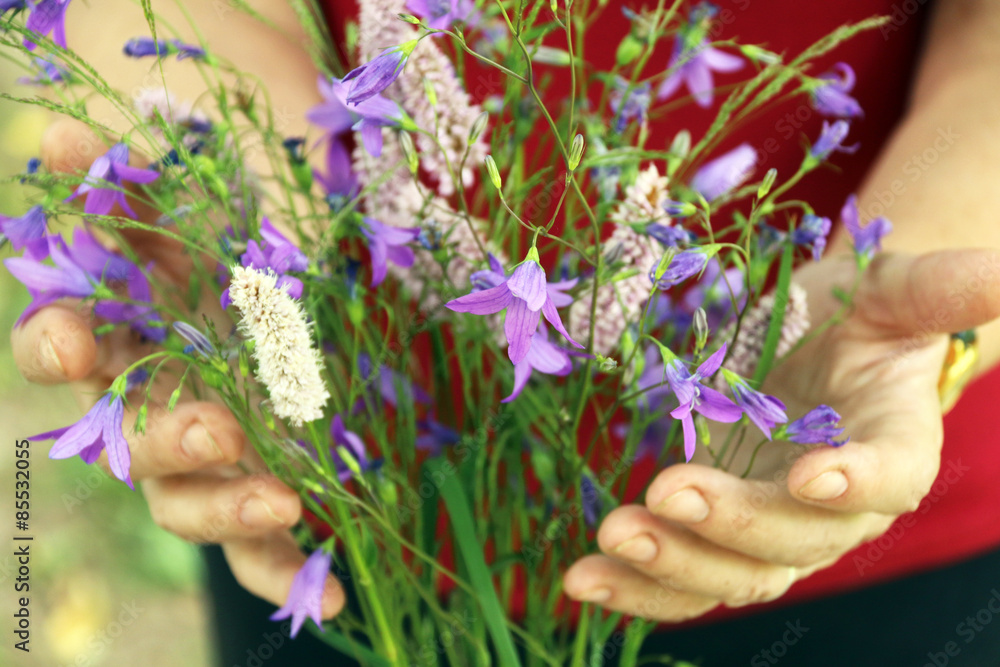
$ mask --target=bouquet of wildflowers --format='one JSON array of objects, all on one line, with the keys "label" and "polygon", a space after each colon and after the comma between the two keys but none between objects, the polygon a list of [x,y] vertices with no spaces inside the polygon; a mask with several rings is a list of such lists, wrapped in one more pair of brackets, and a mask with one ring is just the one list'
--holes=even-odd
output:
[{"label": "bouquet of wildflowers", "polygon": [[[266,91],[220,85],[220,74],[243,74],[203,44],[187,44],[165,32],[148,2],[141,3],[151,31],[126,42],[123,58],[183,59],[207,85],[196,107],[163,89],[128,100],[72,51],[73,25],[63,25],[67,0],[3,0],[3,46],[27,57],[25,85],[44,86],[48,94],[21,99],[107,130],[86,111],[91,95],[105,97],[134,122],[84,174],[52,174],[34,162],[19,176],[34,204],[21,216],[0,217],[0,231],[19,256],[4,261],[33,297],[20,322],[57,299],[74,298],[94,312],[99,337],[125,332],[149,344],[76,424],[34,438],[55,440],[49,456],[94,462],[105,451],[112,474],[131,486],[126,409],[141,433],[150,408],[173,409],[183,391],[220,401],[233,413],[270,471],[299,492],[308,514],[295,533],[309,557],[275,619],[292,618],[294,634],[306,623],[333,647],[369,665],[599,665],[612,650],[622,665],[633,665],[653,623],[565,599],[560,576],[568,563],[595,550],[595,527],[610,510],[643,494],[643,470],[698,458],[745,476],[771,439],[827,447],[843,443],[835,405],[790,415],[781,397],[761,392],[771,370],[850,307],[851,293],[841,293],[844,311],[827,322],[811,322],[804,292],[792,280],[793,263],[821,258],[832,221],[786,193],[849,145],[850,119],[860,114],[849,66],[815,74],[810,63],[878,20],[841,28],[798,55],[713,38],[714,7],[673,2],[631,11],[611,69],[600,72],[579,55],[607,3],[510,0],[360,0],[359,22],[347,26],[345,48],[358,66],[341,66],[328,47],[317,6],[293,0],[313,43],[323,102],[309,111],[309,136],[282,136]],[[806,147],[798,172],[756,174],[757,152],[749,144],[721,152],[726,129],[796,94],[830,119]],[[714,120],[700,137],[679,126],[668,146],[649,142],[649,122],[671,123],[667,111],[691,103]],[[852,198],[841,215],[854,240],[859,276],[890,226],[883,218],[862,226]],[[181,285],[129,244],[138,229],[187,258]],[[320,622],[322,581],[334,566],[352,602],[333,622]],[[264,148],[270,171],[257,173],[247,166],[248,146]],[[153,382],[177,386],[166,405],[150,405]],[[713,83],[713,72],[746,74],[723,95]],[[473,90],[484,75],[497,83],[489,98]]]}]

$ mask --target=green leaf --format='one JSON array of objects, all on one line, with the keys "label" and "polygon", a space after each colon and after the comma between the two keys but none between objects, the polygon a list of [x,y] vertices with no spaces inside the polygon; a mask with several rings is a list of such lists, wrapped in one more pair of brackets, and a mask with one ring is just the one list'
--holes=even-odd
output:
[{"label": "green leaf", "polygon": [[499,666],[504,667],[517,667],[521,664],[509,632],[506,627],[504,611],[500,602],[488,567],[483,556],[482,547],[478,542],[476,529],[468,502],[457,475],[448,475],[439,470],[443,466],[444,460],[436,459],[427,462],[427,469],[434,477],[437,472],[443,481],[439,489],[450,515],[452,530],[458,553],[464,563],[483,614],[485,624],[494,642]]},{"label": "green leaf", "polygon": [[762,353],[753,378],[755,385],[759,387],[772,368],[777,348],[780,340],[788,299],[794,256],[794,245],[786,244],[782,257],[779,270],[777,286],[774,293],[775,301]]}]

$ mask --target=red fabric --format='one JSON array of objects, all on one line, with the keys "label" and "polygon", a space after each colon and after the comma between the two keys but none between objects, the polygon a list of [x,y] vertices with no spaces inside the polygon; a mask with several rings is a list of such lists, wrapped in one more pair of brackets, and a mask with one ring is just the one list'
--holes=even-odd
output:
[{"label": "red fabric", "polygon": [[[811,202],[819,214],[836,219],[845,197],[855,190],[902,114],[927,10],[914,2],[899,3],[892,0],[842,0],[818,4],[796,0],[720,0],[720,39],[735,38],[793,56],[843,23],[857,21],[876,14],[892,15],[892,24],[853,39],[819,62],[813,73],[823,72],[838,60],[848,62],[858,74],[854,95],[865,109],[865,117],[854,122],[847,143],[860,142],[862,147],[855,155],[838,155],[834,161],[838,168],[819,171],[797,187],[794,195]],[[900,518],[885,536],[850,553],[834,565],[795,585],[775,606],[845,591],[959,561],[1000,546],[1000,521],[991,510],[1000,504],[1000,487],[994,479],[1000,460],[1000,436],[990,414],[1000,389],[1000,369],[996,369],[970,386],[964,398],[945,420],[945,439],[940,476],[918,511]],[[747,140],[760,152],[759,172],[774,166],[785,177],[795,171],[801,159],[803,137],[817,138],[822,121],[803,98],[770,109],[733,133],[719,152]],[[588,40],[586,57],[600,69],[610,69],[616,48],[629,23],[613,5]],[[677,130],[687,126],[696,137],[712,116],[690,106],[651,126],[651,146],[665,146]],[[335,35],[341,19],[355,15],[354,0],[328,0]],[[502,90],[498,76],[477,77],[478,85],[472,92],[477,101]],[[569,91],[564,77],[554,76],[544,93],[554,99]],[[722,609],[706,617],[712,619],[760,611],[761,606],[737,610]],[[748,70],[716,77],[717,86],[739,80]],[[665,50],[650,62],[666,64],[669,53]]]}]

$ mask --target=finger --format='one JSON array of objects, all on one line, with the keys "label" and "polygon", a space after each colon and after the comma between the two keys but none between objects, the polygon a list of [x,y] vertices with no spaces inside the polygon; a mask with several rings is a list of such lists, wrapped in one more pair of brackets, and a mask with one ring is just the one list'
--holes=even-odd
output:
[{"label": "finger", "polygon": [[[224,406],[205,402],[179,403],[171,413],[162,407],[150,409],[144,433],[135,433],[128,422],[135,419],[135,412],[131,410],[126,415],[126,424],[123,428],[128,440],[132,459],[131,476],[136,480],[193,471],[221,464],[233,463],[240,459],[246,443],[245,436],[238,422]],[[106,453],[102,453],[100,460],[102,465],[106,465]]]},{"label": "finger", "polygon": [[872,261],[858,290],[856,301],[858,314],[877,326],[898,333],[952,333],[979,326],[1000,317],[1000,251],[985,249],[961,249],[914,255],[888,253],[879,255]]},{"label": "finger", "polygon": [[[236,579],[246,590],[278,606],[283,606],[287,599],[293,579],[306,560],[289,533],[285,530],[265,537],[225,542],[222,546],[225,556]],[[322,598],[322,618],[327,619],[334,617],[344,607],[345,595],[340,582],[332,575],[328,575]]]},{"label": "finger", "polygon": [[655,580],[668,582],[673,588],[711,598],[720,599],[731,607],[774,600],[784,594],[796,579],[795,568],[767,563],[721,547],[705,540],[690,531],[656,517],[645,507],[638,505],[625,505],[614,510],[603,521],[597,535],[599,546],[606,555],[630,565],[640,573]]},{"label": "finger", "polygon": [[604,607],[645,618],[667,622],[679,622],[700,616],[718,605],[718,600],[681,591],[662,581],[658,581],[642,574],[625,563],[602,555],[588,555],[574,563],[564,576],[564,590],[569,597],[582,602],[594,602]]},{"label": "finger", "polygon": [[215,543],[234,539],[256,537],[275,530],[289,527],[297,522],[301,515],[301,503],[296,493],[271,475],[255,475],[226,479],[213,475],[187,474],[148,479],[142,486],[154,521],[159,526],[192,542]]},{"label": "finger", "polygon": [[888,527],[893,519],[876,514],[853,514],[835,511],[802,503],[789,495],[783,473],[779,471],[774,480],[744,480],[722,471],[696,464],[679,464],[662,471],[653,481],[647,494],[646,505],[654,515],[680,524],[719,546],[767,562],[798,567],[807,567],[839,556],[860,543],[879,534]]},{"label": "finger", "polygon": [[78,380],[88,375],[93,368],[97,355],[97,345],[86,317],[69,306],[55,305],[42,309],[21,325],[12,331],[11,343],[16,364],[23,377],[28,381],[43,384],[54,384]]}]

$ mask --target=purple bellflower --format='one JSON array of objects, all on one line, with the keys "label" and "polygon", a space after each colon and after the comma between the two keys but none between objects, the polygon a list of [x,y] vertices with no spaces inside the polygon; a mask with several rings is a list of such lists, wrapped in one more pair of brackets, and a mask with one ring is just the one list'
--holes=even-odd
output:
[{"label": "purple bellflower", "polygon": [[70,80],[72,76],[69,71],[62,67],[47,60],[40,58],[33,58],[33,65],[37,73],[32,77],[18,77],[17,82],[24,85],[43,86],[64,82]]},{"label": "purple bellflower", "polygon": [[861,227],[856,195],[850,195],[846,201],[841,211],[841,219],[853,241],[856,254],[865,262],[869,261],[881,248],[881,240],[892,231],[892,224],[884,217],[878,217],[871,221],[865,226]]},{"label": "purple bellflower", "polygon": [[744,61],[740,58],[710,46],[707,37],[707,27],[718,9],[709,3],[701,3],[692,10],[688,24],[683,27],[675,40],[673,52],[668,67],[668,75],[657,91],[657,100],[665,100],[675,93],[682,84],[686,85],[696,103],[704,109],[712,105],[714,88],[713,71],[726,73],[737,71],[744,66]]},{"label": "purple bellflower", "polygon": [[453,446],[461,441],[461,434],[431,418],[418,423],[418,425],[427,432],[416,437],[415,448],[429,452],[433,456],[440,455],[445,447]]},{"label": "purple bellflower", "polygon": [[358,354],[357,360],[359,373],[366,383],[372,383],[385,402],[394,407],[398,406],[398,398],[397,387],[401,388],[403,393],[409,400],[425,404],[433,403],[431,397],[420,387],[409,380],[405,375],[394,370],[385,365],[381,365],[375,370],[370,354],[363,352]]},{"label": "purple bellflower", "polygon": [[810,248],[814,262],[820,260],[827,243],[827,239],[832,227],[832,222],[829,218],[821,217],[811,214],[806,214],[792,233],[791,238],[794,244]]},{"label": "purple bellflower", "polygon": [[0,18],[8,11],[15,11],[23,9],[27,6],[26,0],[0,0]]},{"label": "purple bellflower", "polygon": [[295,575],[285,604],[269,617],[272,622],[292,618],[290,637],[296,637],[307,617],[312,619],[322,632],[322,601],[326,580],[330,570],[332,555],[321,548],[313,552]]},{"label": "purple bellflower", "polygon": [[788,419],[784,403],[775,397],[765,394],[754,389],[740,376],[725,369],[722,369],[723,376],[733,393],[736,404],[741,408],[743,412],[763,433],[770,440],[772,436],[771,430],[780,424],[787,423]]},{"label": "purple bellflower", "polygon": [[16,321],[18,327],[38,310],[60,299],[68,297],[85,298],[95,294],[98,283],[89,272],[79,266],[67,253],[64,245],[49,238],[49,254],[55,266],[43,265],[40,260],[27,257],[15,257],[4,260],[4,264],[10,273],[28,288],[32,301]]},{"label": "purple bellflower", "polygon": [[84,270],[96,281],[103,281],[108,284],[122,284],[129,280],[134,266],[128,259],[107,250],[92,234],[78,227],[74,232],[72,245],[68,246],[57,237],[48,237],[66,252],[74,264]]},{"label": "purple bellflower", "polygon": [[159,177],[159,173],[152,170],[132,167],[128,165],[129,149],[124,143],[117,143],[107,153],[97,158],[91,166],[85,180],[66,201],[87,194],[84,212],[93,215],[108,215],[116,203],[133,219],[138,216],[128,203],[123,189],[125,181],[143,184],[152,182]]},{"label": "purple bellflower", "polygon": [[827,405],[819,405],[800,418],[792,422],[775,433],[775,438],[782,439],[801,444],[825,444],[836,447],[846,444],[850,439],[839,440],[835,439],[843,433],[844,428],[837,425],[841,418],[839,414]]},{"label": "purple bellflower", "polygon": [[216,355],[216,351],[210,340],[199,330],[193,326],[183,321],[175,321],[172,326],[177,333],[191,344],[184,348],[185,353],[196,351],[202,356],[206,358],[210,358]]},{"label": "purple bellflower", "polygon": [[130,488],[134,488],[130,475],[130,453],[122,426],[124,411],[123,396],[112,391],[105,394],[82,419],[70,426],[32,436],[29,441],[56,439],[49,453],[49,459],[65,459],[78,454],[86,464],[94,464],[102,451],[107,451],[109,466],[115,477],[125,482]]},{"label": "purple bellflower", "polygon": [[850,123],[845,120],[837,120],[832,124],[825,120],[820,136],[810,149],[809,157],[816,163],[826,160],[834,152],[840,152],[852,154],[858,150],[860,143],[847,146],[842,145],[850,129]]},{"label": "purple bellflower", "polygon": [[339,452],[338,447],[343,447],[354,460],[362,472],[371,467],[363,442],[357,434],[346,429],[342,417],[338,414],[333,417],[330,430],[333,446],[333,460],[339,479],[342,483],[348,481],[353,475],[352,471]]},{"label": "purple bellflower", "polygon": [[419,40],[415,39],[385,50],[378,56],[372,60],[354,69],[344,77],[343,82],[352,82],[346,101],[348,105],[356,106],[361,103],[380,93],[393,83],[402,71],[408,58],[416,46]]},{"label": "purple bellflower", "polygon": [[124,54],[130,57],[139,58],[151,56],[164,57],[177,53],[177,60],[182,60],[187,58],[202,59],[207,55],[204,50],[197,46],[186,44],[179,39],[163,40],[156,40],[146,37],[137,37],[129,40],[123,47]]},{"label": "purple bellflower", "polygon": [[139,267],[133,266],[128,281],[128,295],[131,303],[109,300],[98,301],[94,306],[94,313],[110,322],[127,322],[132,329],[147,339],[159,343],[166,339],[167,331],[162,319],[151,305],[152,296],[149,281]]},{"label": "purple bellflower", "polygon": [[844,62],[836,64],[832,71],[820,75],[812,86],[810,91],[814,108],[822,114],[828,116],[842,118],[853,118],[863,116],[863,111],[858,101],[849,95],[855,84],[855,74],[852,68]]},{"label": "purple bellflower", "polygon": [[421,231],[419,227],[411,228],[400,228],[388,226],[370,217],[364,217],[364,224],[361,229],[362,233],[368,241],[369,250],[372,267],[372,278],[370,286],[374,288],[383,282],[387,273],[387,262],[391,261],[398,266],[405,268],[411,267],[415,260],[414,251],[406,245],[416,240]]},{"label": "purple bellflower", "polygon": [[382,149],[382,127],[395,125],[401,120],[402,114],[397,104],[377,94],[372,94],[361,101],[348,106],[349,85],[343,81],[335,78],[327,79],[321,77],[318,82],[318,88],[325,101],[309,109],[306,115],[309,122],[328,131],[331,137],[335,137],[349,130],[359,131],[364,145],[369,154],[378,158]]},{"label": "purple bellflower", "polygon": [[598,520],[601,512],[602,506],[598,491],[590,477],[584,474],[581,479],[580,494],[585,524],[589,527],[594,527],[598,524]]},{"label": "purple bellflower", "polygon": [[562,335],[572,344],[579,348],[584,347],[572,339],[563,325],[555,304],[547,289],[545,272],[539,264],[537,251],[532,247],[525,261],[517,266],[510,277],[505,279],[503,283],[488,289],[476,291],[448,302],[445,306],[456,312],[465,312],[480,315],[494,314],[506,309],[504,327],[508,345],[508,356],[515,365],[522,361],[528,353],[541,315]]},{"label": "purple bellflower", "polygon": [[[490,269],[474,272],[470,277],[473,287],[473,292],[484,290],[499,286],[507,280],[506,272],[499,260],[490,252],[489,259]],[[564,292],[574,287],[579,282],[578,278],[554,282],[546,282],[546,292],[556,309],[566,307],[573,303],[573,298]]]},{"label": "purple bellflower", "polygon": [[406,7],[415,15],[423,19],[427,26],[433,30],[446,30],[456,21],[468,22],[475,10],[475,3],[471,0],[408,0]]},{"label": "purple bellflower", "polygon": [[572,370],[572,361],[568,352],[548,341],[545,329],[534,332],[527,354],[518,362],[514,366],[514,386],[511,394],[502,400],[501,404],[511,402],[517,398],[526,386],[533,371],[559,376],[567,376]]},{"label": "purple bellflower", "polygon": [[[672,417],[681,421],[683,429],[685,460],[690,461],[695,451],[697,437],[692,413],[697,412],[709,419],[723,423],[731,423],[741,419],[743,412],[740,407],[721,393],[700,383],[715,373],[721,365],[728,346],[724,344],[720,349],[703,362],[693,374],[689,372],[682,361],[674,355],[665,365],[665,374],[670,387],[678,400],[679,406],[670,413]],[[666,348],[660,348],[667,352]]]},{"label": "purple bellflower", "polygon": [[747,180],[757,164],[757,151],[747,143],[743,143],[734,149],[702,166],[691,179],[690,185],[691,189],[701,194],[707,201],[711,201],[729,193]]},{"label": "purple bellflower", "polygon": [[[43,38],[51,33],[52,39],[57,45],[65,49],[67,45],[65,33],[65,12],[71,0],[29,0],[29,6],[30,14],[26,22],[26,29]],[[29,50],[35,49],[37,45],[25,37],[24,46]]]},{"label": "purple bellflower", "polygon": [[[254,239],[248,240],[246,251],[240,257],[241,265],[246,268],[252,268],[259,271],[272,270],[278,277],[276,285],[280,288],[285,288],[290,297],[297,299],[302,298],[303,284],[299,278],[289,275],[289,271],[302,272],[308,270],[309,262],[305,254],[270,222],[268,218],[263,217],[260,226],[260,234],[264,243],[263,247]],[[219,304],[225,309],[230,305],[229,292],[228,287],[222,294]]]},{"label": "purple bellflower", "polygon": [[[327,200],[332,203],[335,198],[341,202],[351,199],[358,193],[358,183],[357,178],[353,171],[350,153],[345,143],[339,136],[331,135],[327,141],[326,164],[326,173],[317,170],[313,172],[314,178],[328,194]],[[382,138],[380,131],[378,137]]]},{"label": "purple bellflower", "polygon": [[24,250],[27,257],[40,261],[48,257],[48,242],[45,237],[46,227],[46,217],[42,206],[35,206],[28,210],[23,216],[15,218],[0,215],[0,243],[4,236],[15,250]]},{"label": "purple bellflower", "polygon": [[622,77],[617,76],[614,81],[613,87],[610,97],[610,105],[616,116],[615,132],[619,133],[623,132],[630,122],[635,121],[640,124],[644,122],[651,100],[651,90],[649,82],[629,88],[629,82]]},{"label": "purple bellflower", "polygon": [[663,270],[658,265],[651,268],[649,275],[651,281],[658,289],[666,290],[702,272],[707,266],[709,255],[699,248],[686,250],[676,254],[672,258],[669,265]]}]

